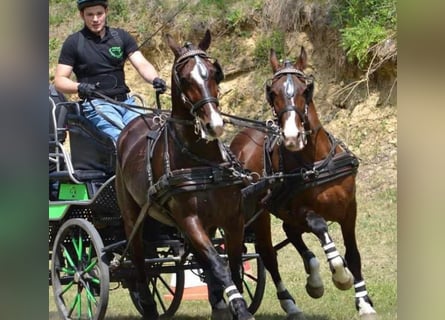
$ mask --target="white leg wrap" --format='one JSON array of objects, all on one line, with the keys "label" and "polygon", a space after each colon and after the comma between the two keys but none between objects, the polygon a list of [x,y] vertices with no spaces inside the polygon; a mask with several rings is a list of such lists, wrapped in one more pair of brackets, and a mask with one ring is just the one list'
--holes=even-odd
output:
[{"label": "white leg wrap", "polygon": [[228,298],[229,303],[230,302],[235,299],[243,298],[242,296],[239,292],[236,286],[234,285],[227,287],[224,291],[226,294]]}]

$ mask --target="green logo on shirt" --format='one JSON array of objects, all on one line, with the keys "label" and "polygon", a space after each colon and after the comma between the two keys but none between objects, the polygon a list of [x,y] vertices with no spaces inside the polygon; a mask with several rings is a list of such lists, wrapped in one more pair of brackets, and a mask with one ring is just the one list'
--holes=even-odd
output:
[{"label": "green logo on shirt", "polygon": [[110,49],[109,47],[109,52],[112,57],[117,58],[122,58],[123,54],[122,48],[120,47],[111,47]]}]

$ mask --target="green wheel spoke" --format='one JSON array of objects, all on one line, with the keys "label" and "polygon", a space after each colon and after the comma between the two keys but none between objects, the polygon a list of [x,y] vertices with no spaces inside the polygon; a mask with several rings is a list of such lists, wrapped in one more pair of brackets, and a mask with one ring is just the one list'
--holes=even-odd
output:
[{"label": "green wheel spoke", "polygon": [[78,294],[79,298],[79,302],[77,306],[79,307],[77,309],[78,313],[78,319],[81,319],[82,311],[81,291],[80,290],[82,289],[79,289],[79,293]]},{"label": "green wheel spoke", "polygon": [[62,295],[68,291],[74,284],[74,281],[70,281],[70,284],[69,282],[63,290],[62,289],[61,295]]},{"label": "green wheel spoke", "polygon": [[90,281],[91,279],[91,283],[92,282],[96,284],[100,285],[100,279],[95,277],[91,277]]},{"label": "green wheel spoke", "polygon": [[79,247],[77,243],[75,238],[73,237],[71,240],[71,242],[74,248],[77,255],[78,260],[80,260],[79,257]]},{"label": "green wheel spoke", "polygon": [[63,250],[64,248],[63,255],[67,260],[71,267],[75,270],[77,270],[76,266],[75,265],[73,260],[72,259],[65,246],[62,246]]},{"label": "green wheel spoke", "polygon": [[97,301],[93,294],[91,293],[88,283],[84,280],[86,279],[81,279],[80,281],[82,284],[85,290],[87,298],[88,299],[92,300],[96,305]]},{"label": "green wheel spoke", "polygon": [[87,297],[89,301],[93,301],[95,305],[97,302],[97,301],[93,294],[92,293],[89,288],[85,288],[86,294]]},{"label": "green wheel spoke", "polygon": [[91,319],[93,318],[93,310],[92,305],[90,300],[87,300],[87,304],[88,318]]},{"label": "green wheel spoke", "polygon": [[83,273],[85,273],[89,272],[97,265],[98,261],[96,258],[95,260],[91,261],[91,262],[85,269]]},{"label": "green wheel spoke", "polygon": [[78,261],[81,261],[83,249],[83,243],[82,236],[80,230],[79,231],[79,237],[78,241],[79,239],[78,248]]},{"label": "green wheel spoke", "polygon": [[75,298],[72,304],[71,305],[70,310],[68,314],[68,316],[72,317],[71,316],[78,303],[79,301],[80,303],[80,297],[79,293],[77,294],[76,294]]},{"label": "green wheel spoke", "polygon": [[64,267],[59,270],[70,275],[74,275],[75,274],[75,270],[69,269],[65,267]]}]

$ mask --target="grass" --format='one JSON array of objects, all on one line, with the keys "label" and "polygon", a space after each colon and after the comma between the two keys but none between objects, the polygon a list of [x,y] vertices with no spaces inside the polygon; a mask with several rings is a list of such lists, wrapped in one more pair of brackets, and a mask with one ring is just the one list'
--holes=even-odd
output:
[{"label": "grass", "polygon": [[[362,259],[362,271],[364,275],[368,291],[381,320],[392,320],[397,319],[397,250],[396,225],[397,221],[396,212],[396,191],[392,189],[385,191],[377,192],[371,197],[358,197],[359,205],[359,213],[356,230],[358,243]],[[319,299],[312,299],[305,292],[306,277],[301,259],[293,248],[289,245],[277,252],[282,276],[289,290],[293,295],[308,320],[342,320],[359,319],[354,306],[354,294],[353,289],[342,291],[336,289],[331,280],[331,275],[322,250],[317,239],[312,235],[306,233],[305,238],[308,245],[319,258],[321,265],[321,271],[325,286],[325,295]],[[106,315],[106,319],[117,319],[124,320],[141,319],[133,305],[126,289],[118,288],[110,291],[110,297]],[[268,274],[265,293],[261,306],[254,316],[258,320],[272,320],[285,319],[285,315],[276,299],[274,287]],[[174,318],[180,320],[199,320],[210,319],[210,307],[207,301],[182,301],[181,305]],[[344,248],[338,224],[331,224],[329,230],[340,252],[344,254]],[[272,224],[275,244],[284,239],[280,221],[274,218]],[[49,319],[58,319],[56,307],[52,299],[52,291],[50,286],[49,291]],[[117,284],[112,282],[109,288],[116,288]]]}]

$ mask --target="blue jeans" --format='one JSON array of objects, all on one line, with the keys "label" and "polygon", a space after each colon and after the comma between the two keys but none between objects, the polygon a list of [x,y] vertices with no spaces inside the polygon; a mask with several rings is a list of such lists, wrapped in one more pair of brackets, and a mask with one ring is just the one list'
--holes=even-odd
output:
[{"label": "blue jeans", "polygon": [[[113,104],[101,99],[93,99],[93,100],[84,102],[82,105],[85,117],[91,121],[97,128],[111,137],[116,142],[122,129],[132,120],[143,113],[142,110],[137,112],[121,106],[119,105]],[[135,100],[132,96],[123,102],[127,104],[134,104]],[[111,123],[100,114],[100,113],[104,114],[107,118],[111,119],[113,123]],[[99,109],[99,112],[95,111]]]}]

